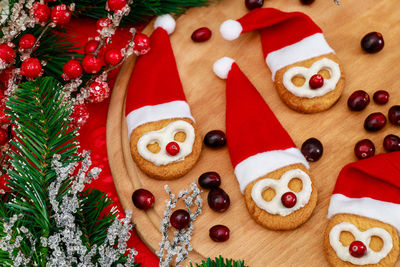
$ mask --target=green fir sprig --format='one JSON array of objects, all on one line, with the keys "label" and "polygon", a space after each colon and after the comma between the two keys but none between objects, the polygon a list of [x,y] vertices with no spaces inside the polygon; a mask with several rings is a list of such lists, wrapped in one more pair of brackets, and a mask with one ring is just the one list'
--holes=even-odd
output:
[{"label": "green fir sprig", "polygon": [[191,262],[190,264],[190,267],[236,267],[247,267],[244,262],[240,260],[226,259],[221,256],[220,256],[212,260],[211,258],[207,258],[207,259],[202,261],[199,265],[199,263],[196,263],[194,266]]}]

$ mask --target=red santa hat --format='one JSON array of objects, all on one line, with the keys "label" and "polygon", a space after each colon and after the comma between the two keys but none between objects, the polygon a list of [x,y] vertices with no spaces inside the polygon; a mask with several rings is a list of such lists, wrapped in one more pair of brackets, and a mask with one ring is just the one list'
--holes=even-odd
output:
[{"label": "red santa hat", "polygon": [[326,54],[334,53],[333,49],[329,46],[325,39],[321,29],[306,15],[300,12],[285,12],[272,8],[259,8],[253,10],[238,20],[228,20],[222,23],[220,27],[220,31],[224,39],[229,40],[233,40],[239,37],[241,33],[245,33],[255,30],[260,30],[263,53],[267,64],[271,71],[273,80],[277,71],[289,65]]},{"label": "red santa hat", "polygon": [[400,233],[400,152],[395,152],[376,155],[373,157],[348,164],[341,171],[336,182],[330,202],[328,214],[328,219],[337,214],[353,214],[370,218],[384,222],[394,226]]},{"label": "red santa hat", "polygon": [[173,32],[175,28],[175,20],[169,15],[164,15],[157,18],[154,25],[155,29],[150,38],[150,51],[146,54],[139,57],[138,58],[129,83],[126,101],[126,119],[128,127],[128,136],[137,127],[146,123],[167,119],[178,118],[189,118],[193,120],[188,103],[187,103],[178,72],[175,59],[168,34]]},{"label": "red santa hat", "polygon": [[280,123],[274,114],[257,90],[239,68],[232,58],[224,57],[214,63],[214,71],[219,78],[227,79],[226,86],[226,130],[231,161],[242,192],[249,183],[273,171],[289,165],[301,163],[307,168],[309,168],[308,163],[304,157]]}]

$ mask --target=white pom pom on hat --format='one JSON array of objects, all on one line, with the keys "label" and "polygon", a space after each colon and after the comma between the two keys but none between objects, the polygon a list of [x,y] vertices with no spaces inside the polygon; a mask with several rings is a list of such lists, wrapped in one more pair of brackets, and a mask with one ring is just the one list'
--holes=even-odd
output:
[{"label": "white pom pom on hat", "polygon": [[230,40],[234,40],[238,38],[242,32],[243,30],[242,26],[238,21],[232,20],[230,19],[223,22],[220,27],[220,32],[223,38],[230,41]]},{"label": "white pom pom on hat", "polygon": [[176,25],[175,19],[169,14],[165,14],[158,17],[156,19],[154,23],[154,27],[155,29],[159,27],[163,28],[168,34],[172,34],[174,32]]},{"label": "white pom pom on hat", "polygon": [[227,79],[228,74],[231,69],[232,65],[235,61],[231,58],[227,57],[222,57],[213,64],[213,70],[216,75],[220,78],[223,79]]}]

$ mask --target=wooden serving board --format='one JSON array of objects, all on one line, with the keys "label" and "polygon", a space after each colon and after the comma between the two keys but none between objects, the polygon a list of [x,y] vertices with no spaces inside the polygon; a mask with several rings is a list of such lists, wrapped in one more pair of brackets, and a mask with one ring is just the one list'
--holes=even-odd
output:
[{"label": "wooden serving board", "polygon": [[[324,144],[324,154],[320,161],[311,164],[311,169],[319,194],[318,204],[310,220],[297,230],[281,232],[268,230],[255,223],[248,213],[231,165],[227,148],[212,150],[204,147],[198,163],[187,175],[177,180],[165,182],[147,177],[135,165],[130,156],[124,112],[125,94],[135,59],[131,57],[123,66],[113,91],[107,122],[107,146],[111,169],[122,206],[133,211],[133,220],[140,235],[150,248],[156,251],[160,240],[159,226],[167,195],[163,187],[167,182],[175,193],[188,187],[190,183],[197,180],[199,175],[207,171],[216,171],[222,176],[222,187],[230,196],[232,206],[224,213],[215,213],[207,205],[207,192],[202,193],[204,204],[203,214],[196,220],[193,241],[194,250],[189,256],[190,260],[197,261],[203,257],[222,255],[229,258],[244,259],[249,266],[328,266],[322,247],[323,234],[327,221],[326,217],[330,196],[339,172],[344,165],[355,160],[353,149],[356,141],[368,137],[375,143],[378,153],[383,152],[382,143],[384,136],[390,133],[399,134],[399,128],[389,124],[378,133],[368,133],[363,128],[363,120],[372,112],[381,111],[386,114],[391,105],[400,104],[400,45],[400,0],[373,1],[342,0],[342,6],[335,6],[332,0],[318,0],[310,6],[301,5],[299,0],[266,0],[264,7],[273,7],[288,11],[301,11],[311,16],[324,31],[327,41],[336,51],[344,66],[346,81],[346,88],[339,102],[329,110],[318,114],[306,115],[292,111],[280,100],[271,80],[271,75],[263,59],[259,34],[255,32],[242,35],[239,39],[231,42],[223,40],[218,31],[220,24],[227,19],[237,19],[247,12],[243,0],[225,0],[207,7],[191,9],[177,20],[177,28],[171,39],[184,89],[193,114],[198,124],[202,136],[212,129],[225,130],[225,82],[214,75],[212,69],[213,62],[223,56],[229,56],[235,59],[241,68],[260,92],[299,147],[309,137],[317,137]],[[391,93],[390,102],[382,107],[372,102],[363,112],[350,112],[346,105],[347,98],[354,90],[365,89],[371,96],[376,90],[383,89]],[[383,34],[386,44],[381,52],[372,55],[364,53],[360,47],[360,39],[369,31],[378,31]],[[139,188],[148,188],[156,197],[155,209],[145,212],[135,209],[130,199],[133,191]],[[226,243],[215,243],[208,236],[209,228],[217,224],[227,225],[231,230],[231,238]],[[208,26],[213,32],[212,39],[204,43],[194,43],[189,37],[196,28]],[[146,30],[149,34],[152,29],[151,25]]]}]

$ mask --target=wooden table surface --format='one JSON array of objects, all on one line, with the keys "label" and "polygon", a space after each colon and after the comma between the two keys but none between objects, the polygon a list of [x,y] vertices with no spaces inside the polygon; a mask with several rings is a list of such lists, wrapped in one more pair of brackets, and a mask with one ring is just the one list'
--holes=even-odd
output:
[{"label": "wooden table surface", "polygon": [[[223,56],[229,56],[235,59],[241,68],[260,92],[299,147],[309,137],[317,137],[324,144],[324,154],[320,161],[310,164],[319,195],[317,207],[309,221],[296,230],[281,232],[268,230],[255,223],[249,216],[230,162],[227,148],[216,150],[204,148],[197,165],[185,176],[177,180],[165,182],[146,177],[135,165],[130,156],[124,113],[125,92],[136,57],[131,57],[122,68],[112,95],[107,124],[107,145],[111,169],[121,202],[125,209],[133,209],[133,220],[140,235],[150,248],[157,250],[161,236],[158,229],[167,196],[163,187],[167,182],[175,193],[188,187],[190,183],[197,180],[199,175],[207,171],[216,171],[222,176],[222,187],[231,197],[231,207],[223,214],[211,211],[207,204],[207,192],[202,193],[204,203],[204,211],[195,224],[193,240],[194,253],[189,254],[189,259],[196,261],[204,257],[214,257],[220,255],[230,258],[245,259],[248,266],[328,266],[322,247],[323,234],[327,221],[326,217],[330,196],[340,169],[346,164],[356,159],[353,152],[354,145],[359,139],[369,138],[374,142],[378,153],[383,153],[382,140],[389,133],[400,134],[399,128],[389,124],[382,130],[376,133],[365,132],[362,121],[372,112],[380,111],[386,114],[391,105],[400,104],[400,20],[400,0],[372,1],[343,0],[339,7],[329,0],[317,0],[310,6],[301,5],[299,0],[266,0],[263,7],[272,7],[288,11],[302,11],[309,15],[323,30],[327,41],[336,52],[344,66],[346,81],[345,91],[337,104],[329,110],[318,114],[306,115],[292,111],[280,100],[271,80],[271,74],[264,61],[258,32],[248,33],[231,42],[223,40],[218,31],[220,24],[227,19],[237,19],[247,12],[243,0],[224,0],[208,7],[194,8],[178,19],[176,31],[170,36],[185,92],[202,136],[212,129],[225,130],[225,81],[219,79],[212,72],[212,62]],[[372,102],[363,112],[350,112],[346,104],[348,96],[354,91],[361,89],[367,91],[371,97],[374,92],[381,89],[387,90],[391,96],[388,104],[380,106]],[[151,190],[157,199],[154,209],[144,212],[133,207],[131,196],[134,190],[142,187]],[[364,53],[360,47],[360,40],[367,33],[372,31],[382,32],[385,40],[385,47],[381,52],[372,55]],[[208,229],[216,224],[226,224],[231,230],[231,238],[226,243],[215,243],[208,237]],[[207,26],[213,31],[212,39],[204,43],[193,43],[189,36],[196,28]],[[145,31],[151,33],[151,25]]]}]

